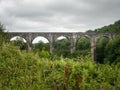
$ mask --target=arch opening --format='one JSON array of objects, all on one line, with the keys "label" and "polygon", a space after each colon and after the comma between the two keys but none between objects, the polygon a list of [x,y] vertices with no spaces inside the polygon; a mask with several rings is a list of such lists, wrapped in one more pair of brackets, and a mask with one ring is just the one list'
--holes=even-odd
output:
[{"label": "arch opening", "polygon": [[66,39],[68,39],[64,36],[61,36],[57,38],[57,40]]},{"label": "arch opening", "polygon": [[15,46],[19,47],[20,50],[27,50],[28,49],[27,42],[23,37],[17,36],[15,36],[10,39],[10,43]]},{"label": "arch opening", "polygon": [[97,39],[96,44],[96,60],[100,63],[104,63],[104,60],[106,55],[105,50],[106,46],[109,41],[109,37],[103,36],[101,36]]},{"label": "arch opening", "polygon": [[42,36],[37,36],[39,37],[34,38],[32,42],[32,44],[39,43],[41,41],[44,43],[49,43],[48,39]]},{"label": "arch opening", "polygon": [[61,36],[57,38],[54,43],[54,54],[58,56],[62,56],[61,55],[64,57],[69,57],[70,55],[70,42],[68,38],[64,36]]},{"label": "arch opening", "polygon": [[35,40],[32,41],[33,47],[33,51],[38,52],[44,50],[44,51],[48,51],[49,52],[50,51],[50,47],[49,40],[47,38],[40,36],[37,37],[33,39]]},{"label": "arch opening", "polygon": [[79,38],[78,38],[76,42],[76,48],[75,53],[76,51],[76,56],[80,56],[83,55],[84,56],[90,54],[91,46],[90,39],[88,37],[84,36],[83,36]]},{"label": "arch opening", "polygon": [[23,37],[19,36],[15,36],[11,38],[10,37],[10,41],[19,40],[17,39],[22,39],[24,43],[25,42],[26,43],[27,42]]}]

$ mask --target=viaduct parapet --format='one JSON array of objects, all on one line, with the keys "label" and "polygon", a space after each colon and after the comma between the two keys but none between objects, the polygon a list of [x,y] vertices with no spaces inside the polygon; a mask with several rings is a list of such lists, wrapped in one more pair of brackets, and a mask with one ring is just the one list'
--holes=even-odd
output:
[{"label": "viaduct parapet", "polygon": [[50,53],[52,54],[54,51],[54,43],[57,38],[61,36],[64,36],[65,37],[70,41],[71,45],[71,53],[75,51],[76,45],[77,40],[81,37],[85,37],[89,38],[91,45],[91,55],[93,60],[95,60],[95,54],[96,46],[96,42],[99,37],[104,36],[108,38],[109,38],[109,40],[113,39],[116,35],[120,35],[120,33],[104,33],[88,32],[85,33],[81,32],[8,32],[9,39],[10,39],[16,36],[19,36],[23,38],[27,41],[28,49],[31,50],[32,48],[32,42],[36,37],[40,36],[44,37],[49,41],[50,45]]}]

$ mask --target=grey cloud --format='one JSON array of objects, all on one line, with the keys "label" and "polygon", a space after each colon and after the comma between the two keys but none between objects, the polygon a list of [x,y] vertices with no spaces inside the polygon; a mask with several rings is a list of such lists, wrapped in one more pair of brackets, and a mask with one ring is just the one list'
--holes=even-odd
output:
[{"label": "grey cloud", "polygon": [[112,23],[117,20],[120,19],[120,0],[49,0],[51,1],[47,0],[2,0],[0,3],[0,18],[1,22],[3,22],[10,31],[44,31],[48,32],[57,31],[84,31],[89,29],[93,29]]}]

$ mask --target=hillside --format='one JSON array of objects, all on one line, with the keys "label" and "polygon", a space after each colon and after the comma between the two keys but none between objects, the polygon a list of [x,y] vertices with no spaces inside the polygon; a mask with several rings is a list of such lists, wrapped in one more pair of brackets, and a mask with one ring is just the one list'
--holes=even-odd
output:
[{"label": "hillside", "polygon": [[120,32],[120,20],[117,21],[113,24],[108,25],[94,30],[96,31],[94,32]]}]

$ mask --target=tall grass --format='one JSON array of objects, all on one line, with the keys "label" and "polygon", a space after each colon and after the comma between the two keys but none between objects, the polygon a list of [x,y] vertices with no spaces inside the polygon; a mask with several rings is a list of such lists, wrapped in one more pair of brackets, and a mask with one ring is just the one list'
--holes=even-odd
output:
[{"label": "tall grass", "polygon": [[107,64],[98,64],[93,61],[88,57],[90,56],[82,57],[78,58],[77,60],[65,58],[61,58],[60,60],[52,60],[44,58],[40,58],[37,54],[35,54],[32,52],[21,51],[16,47],[11,46],[7,45],[4,45],[2,51],[0,51],[0,89],[3,90],[120,90],[120,63],[119,63],[116,65],[111,65],[111,66]]}]

